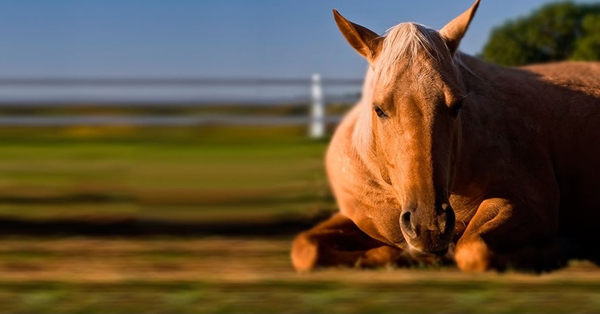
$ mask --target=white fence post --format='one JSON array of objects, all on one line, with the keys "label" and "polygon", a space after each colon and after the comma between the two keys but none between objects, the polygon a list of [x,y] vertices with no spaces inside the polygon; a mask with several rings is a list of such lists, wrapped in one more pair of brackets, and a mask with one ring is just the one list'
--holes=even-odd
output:
[{"label": "white fence post", "polygon": [[316,139],[321,138],[325,135],[325,113],[322,84],[320,74],[316,73],[312,75],[312,81],[311,94],[312,98],[311,111],[311,119],[309,129],[309,136]]}]

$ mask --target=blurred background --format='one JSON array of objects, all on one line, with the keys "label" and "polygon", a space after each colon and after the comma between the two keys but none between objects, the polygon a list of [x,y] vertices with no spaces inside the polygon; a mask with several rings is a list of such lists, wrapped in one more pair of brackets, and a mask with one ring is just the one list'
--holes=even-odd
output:
[{"label": "blurred background", "polygon": [[[359,98],[366,62],[351,49],[335,26],[330,10],[336,8],[350,20],[380,33],[402,21],[414,21],[438,29],[470,6],[471,0],[376,1],[235,1],[93,0],[19,1],[3,0],[0,9],[0,312],[346,312],[551,312],[600,311],[600,278],[594,266],[575,261],[568,269],[541,276],[518,274],[472,276],[458,273],[454,268],[366,271],[337,269],[308,274],[294,274],[289,261],[289,246],[293,235],[315,224],[337,210],[324,173],[323,157],[330,137],[341,117]],[[560,60],[600,60],[600,3],[596,1],[555,2],[544,0],[516,1],[484,0],[460,49],[490,62],[511,66]]]}]

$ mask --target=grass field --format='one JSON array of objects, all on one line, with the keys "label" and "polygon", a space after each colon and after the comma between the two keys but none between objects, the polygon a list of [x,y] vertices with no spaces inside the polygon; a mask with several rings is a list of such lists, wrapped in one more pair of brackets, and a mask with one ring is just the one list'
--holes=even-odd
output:
[{"label": "grass field", "polygon": [[324,175],[322,158],[326,143],[310,141],[303,136],[302,130],[290,129],[252,129],[202,130],[184,129],[162,130],[99,130],[89,129],[45,130],[32,134],[0,134],[0,161],[0,216],[15,216],[36,219],[67,217],[123,216],[148,219],[187,220],[230,219],[232,214],[241,219],[257,219],[293,213],[304,213],[334,206]]},{"label": "grass field", "polygon": [[[89,313],[241,313],[377,313],[420,312],[461,313],[533,312],[575,313],[600,312],[600,273],[596,266],[576,261],[566,269],[543,275],[509,273],[476,275],[459,273],[455,268],[431,269],[400,269],[384,268],[375,270],[333,269],[304,274],[294,273],[289,262],[289,245],[298,222],[336,209],[323,172],[323,156],[327,142],[307,140],[303,129],[290,128],[236,129],[188,129],[75,128],[71,129],[0,130],[0,307],[0,312]],[[227,228],[256,226],[226,237],[221,230],[213,234],[212,225]],[[127,235],[126,229],[140,226],[122,221],[145,223],[147,233]],[[99,227],[93,223],[110,226],[107,234],[86,234],[86,228]],[[177,233],[183,227],[207,228],[206,232]],[[31,232],[13,232],[23,226]],[[60,229],[76,227],[76,233]],[[71,222],[66,228],[57,222]],[[168,228],[155,222],[169,222]]]},{"label": "grass field", "polygon": [[0,241],[0,310],[7,312],[81,313],[100,312],[123,313],[333,313],[421,313],[436,312],[449,313],[550,312],[555,313],[596,312],[600,311],[600,275],[594,266],[578,264],[564,270],[540,276],[528,274],[463,274],[454,269],[385,269],[366,271],[347,269],[335,269],[306,274],[297,274],[291,270],[288,259],[290,239],[210,238],[164,238],[142,239],[73,238],[65,239],[13,238]]}]

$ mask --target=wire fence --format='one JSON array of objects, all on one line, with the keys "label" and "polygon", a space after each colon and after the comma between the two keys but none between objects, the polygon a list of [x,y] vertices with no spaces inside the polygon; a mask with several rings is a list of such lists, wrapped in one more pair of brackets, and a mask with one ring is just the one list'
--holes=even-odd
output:
[{"label": "wire fence", "polygon": [[[120,115],[116,114],[104,115],[96,114],[41,115],[34,110],[26,113],[6,114],[0,116],[0,126],[21,127],[50,126],[77,126],[81,125],[100,126],[125,125],[150,126],[181,126],[226,125],[262,126],[281,125],[306,125],[310,137],[319,138],[324,136],[327,124],[339,122],[340,115],[327,115],[326,105],[332,102],[352,104],[357,100],[362,80],[354,79],[322,78],[318,73],[309,78],[285,78],[281,79],[259,78],[150,78],[146,77],[126,78],[0,78],[0,109],[6,110],[15,109],[48,108],[122,108],[156,108],[184,109],[223,105],[245,107],[250,106],[279,108],[285,106],[308,106],[307,115],[278,115],[250,116],[246,115],[205,113],[198,115],[174,115],[164,116],[153,114]],[[295,88],[301,91],[299,97],[287,98],[283,96],[254,100],[244,96],[243,91],[237,92],[238,96],[231,99],[218,99],[207,97],[194,97],[183,100],[168,96],[157,99],[136,100],[127,89],[141,89],[153,91],[168,88],[188,88],[208,90],[220,89],[227,93],[248,88],[272,89],[282,94],[282,88]],[[78,90],[108,89],[105,93],[112,97],[98,98],[80,91],[76,97],[52,97],[59,89]],[[349,94],[334,95],[326,93],[327,89],[341,87],[354,91]]]}]

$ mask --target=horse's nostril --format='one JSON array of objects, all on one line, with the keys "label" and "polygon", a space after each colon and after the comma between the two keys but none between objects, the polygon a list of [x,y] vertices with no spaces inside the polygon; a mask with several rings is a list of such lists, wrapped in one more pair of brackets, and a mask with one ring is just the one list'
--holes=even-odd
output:
[{"label": "horse's nostril", "polygon": [[447,225],[447,219],[444,215],[444,217],[440,217],[440,219],[438,219],[438,230],[443,233],[445,232]]},{"label": "horse's nostril", "polygon": [[443,203],[443,204],[436,206],[436,215],[443,215],[447,214],[448,211],[452,211],[452,207],[447,203]]},{"label": "horse's nostril", "polygon": [[444,225],[444,228],[441,229],[443,233],[452,232],[454,229],[456,217],[452,207],[449,207],[447,211],[446,209],[446,221]]},{"label": "horse's nostril", "polygon": [[400,226],[402,231],[412,239],[412,238],[416,238],[416,233],[412,223],[411,222],[411,212],[407,211],[403,213],[402,212],[400,219]]},{"label": "horse's nostril", "polygon": [[406,212],[402,214],[402,219],[404,224],[409,225],[410,225],[410,218],[411,214],[410,212]]}]

